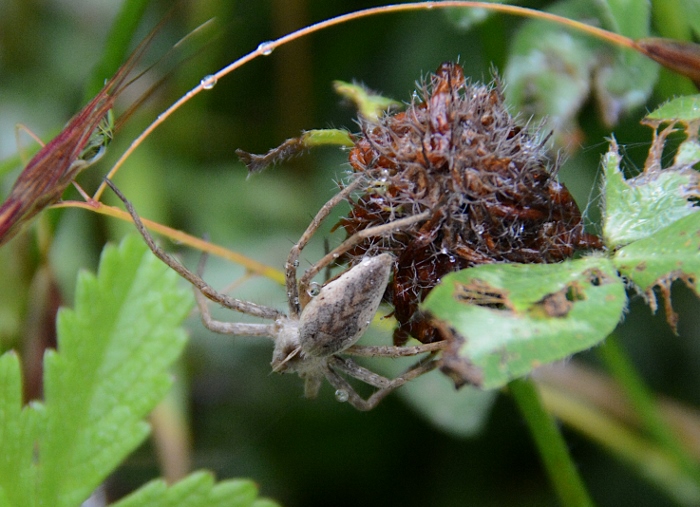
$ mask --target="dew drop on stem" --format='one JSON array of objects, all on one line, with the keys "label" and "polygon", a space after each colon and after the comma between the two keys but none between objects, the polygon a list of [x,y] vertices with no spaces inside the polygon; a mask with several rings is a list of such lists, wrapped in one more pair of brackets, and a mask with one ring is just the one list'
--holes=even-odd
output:
[{"label": "dew drop on stem", "polygon": [[266,56],[271,54],[274,50],[275,46],[273,41],[267,41],[259,44],[257,49],[261,54]]},{"label": "dew drop on stem", "polygon": [[309,296],[313,297],[317,296],[320,292],[321,288],[320,284],[316,282],[312,282],[309,286],[307,293]]},{"label": "dew drop on stem", "polygon": [[208,90],[213,89],[217,82],[217,79],[215,75],[208,75],[201,79],[201,85],[203,89]]}]

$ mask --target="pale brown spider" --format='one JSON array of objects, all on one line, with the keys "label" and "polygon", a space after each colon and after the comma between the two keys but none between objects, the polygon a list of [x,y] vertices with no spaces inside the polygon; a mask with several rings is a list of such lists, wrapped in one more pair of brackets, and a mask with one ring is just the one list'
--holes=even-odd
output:
[{"label": "pale brown spider", "polygon": [[[300,253],[332,209],[360,186],[361,177],[357,177],[353,182],[341,190],[322,207],[299,240],[291,249],[285,267],[286,285],[289,307],[288,316],[277,309],[230,297],[217,291],[201,278],[202,265],[197,275],[157,245],[130,203],[111,181],[106,182],[123,202],[142,236],[155,255],[193,285],[204,326],[214,332],[231,335],[268,337],[274,340],[272,370],[279,373],[297,373],[305,382],[305,397],[316,397],[324,376],[336,390],[336,399],[346,401],[359,410],[371,410],[389,393],[406,382],[434,369],[438,364],[434,354],[445,347],[443,342],[414,346],[360,346],[356,344],[368,327],[380,304],[391,275],[394,258],[387,253],[367,258],[324,285],[316,292],[311,290],[313,277],[349,250],[367,238],[387,235],[430,217],[429,212],[366,229],[350,237],[315,264],[297,281],[297,269]],[[430,352],[429,358],[419,362],[394,379],[389,379],[360,366],[346,355],[396,357],[417,355]],[[232,310],[273,321],[266,323],[221,322],[211,318],[205,297]],[[377,388],[375,392],[365,400],[342,374]]]}]

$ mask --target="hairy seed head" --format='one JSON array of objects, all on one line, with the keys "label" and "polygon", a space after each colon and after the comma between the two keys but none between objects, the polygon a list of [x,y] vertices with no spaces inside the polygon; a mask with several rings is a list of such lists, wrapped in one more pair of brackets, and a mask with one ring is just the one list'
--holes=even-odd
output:
[{"label": "hairy seed head", "polygon": [[573,255],[577,249],[600,247],[600,239],[584,232],[580,211],[567,189],[556,180],[557,167],[548,157],[545,145],[546,137],[537,131],[518,124],[505,108],[499,80],[487,85],[467,82],[458,63],[444,63],[424,81],[410,105],[402,112],[388,113],[376,120],[360,119],[361,132],[349,158],[355,177],[364,178],[362,189],[351,202],[352,211],[338,223],[350,235],[369,227],[381,225],[427,211],[431,212],[430,218],[385,238],[370,238],[347,254],[351,265],[363,256],[390,252],[396,257],[391,293],[399,326],[393,339],[402,344],[411,335],[426,343],[437,339],[437,331],[418,311],[418,305],[446,273],[484,263],[501,262],[537,263],[561,261]]}]

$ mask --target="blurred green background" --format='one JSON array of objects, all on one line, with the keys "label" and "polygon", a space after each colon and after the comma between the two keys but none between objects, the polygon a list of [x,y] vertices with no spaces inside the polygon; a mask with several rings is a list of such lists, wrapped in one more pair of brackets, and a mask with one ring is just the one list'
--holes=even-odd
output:
[{"label": "blurred green background", "polygon": [[[274,267],[282,267],[288,251],[347,170],[346,154],[334,148],[322,149],[248,179],[233,150],[263,152],[305,129],[331,127],[355,128],[353,107],[341,103],[330,87],[334,79],[357,80],[392,98],[409,101],[417,81],[444,61],[458,59],[475,80],[490,80],[492,64],[503,74],[523,19],[497,14],[467,31],[463,18],[454,13],[420,11],[354,21],[297,41],[243,67],[188,103],[151,136],[128,161],[114,180],[143,216],[211,240]],[[459,437],[437,428],[396,394],[367,414],[336,402],[328,385],[317,400],[303,399],[301,380],[269,373],[271,344],[263,340],[223,337],[206,332],[194,314],[187,325],[193,340],[177,374],[182,402],[191,425],[192,467],[213,469],[219,477],[249,476],[259,483],[262,493],[290,506],[335,505],[557,505],[520,415],[507,395],[499,395],[481,431],[470,437]],[[15,124],[22,123],[46,141],[85,103],[85,94],[120,3],[103,0],[1,0],[0,5],[0,160],[16,156]],[[118,134],[105,159],[78,179],[92,193],[114,160],[156,115],[210,73],[267,41],[307,24],[379,3],[346,0],[182,1],[156,40],[144,64],[155,61],[186,33],[213,16],[216,27],[204,35],[205,45],[188,60],[186,48],[134,84],[118,102],[118,113],[171,68],[166,81]],[[50,341],[52,312],[58,304],[71,305],[76,274],[81,269],[94,270],[103,244],[133,230],[129,225],[79,209],[45,211],[38,224],[0,250],[0,348],[21,348],[36,393],[38,353]],[[641,296],[631,293],[630,310],[620,328],[621,342],[652,389],[690,408],[700,405],[700,304],[685,287],[674,287],[673,302],[680,315],[679,336],[671,334],[662,311],[653,316]],[[646,111],[672,94],[692,90],[688,83],[664,73],[653,94],[612,126],[604,123],[595,99],[585,93],[573,120],[562,127],[569,144],[553,148],[567,159],[559,175],[588,214],[591,230],[596,229],[599,161],[607,146],[606,136],[614,132],[630,165],[642,166],[652,131],[637,124]],[[676,503],[602,448],[564,427],[571,452],[594,499],[601,505],[664,506]],[[111,495],[120,496],[160,473],[153,447],[147,446],[131,457],[107,483]],[[285,308],[284,290],[271,281],[255,277],[234,290],[235,296]],[[244,275],[244,268],[211,258],[205,278],[220,288]],[[134,40],[144,36],[171,6],[171,2],[152,1]],[[312,263],[323,251],[323,237],[337,243],[341,235],[329,233],[333,218],[304,253],[302,263]],[[37,229],[52,237],[47,263],[35,240]],[[2,175],[2,196],[7,195],[20,166]],[[599,15],[593,2],[578,2],[583,20]],[[674,27],[654,9],[655,33]],[[199,252],[180,251],[188,265],[194,266]],[[22,151],[36,150],[34,141],[21,134]],[[378,340],[388,343],[390,330],[377,330]],[[595,352],[575,358],[596,365]],[[553,2],[522,2],[540,10]],[[220,319],[237,320],[230,312],[218,312]],[[689,37],[681,28],[672,36]],[[78,196],[71,188],[65,198]]]}]

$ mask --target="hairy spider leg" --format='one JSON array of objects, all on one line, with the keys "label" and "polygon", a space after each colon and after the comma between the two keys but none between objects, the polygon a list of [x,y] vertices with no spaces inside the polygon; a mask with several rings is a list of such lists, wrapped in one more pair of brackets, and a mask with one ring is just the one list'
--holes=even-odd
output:
[{"label": "hairy spider leg", "polygon": [[362,184],[362,176],[359,176],[324,204],[295,245],[290,250],[287,261],[285,265],[285,272],[287,295],[289,300],[290,314],[297,317],[301,314],[301,304],[299,298],[299,287],[297,283],[296,271],[298,266],[300,253],[328,215],[336,205],[343,201],[355,190]]},{"label": "hairy spider leg", "polygon": [[355,246],[368,238],[381,236],[393,233],[418,222],[428,219],[431,215],[433,211],[428,210],[419,214],[400,219],[387,223],[367,228],[357,232],[345,240],[338,246],[305,271],[298,284],[300,292],[305,292],[314,276],[331,263],[335,261],[341,256]]},{"label": "hairy spider leg", "polygon": [[[329,367],[325,373],[325,377],[336,390],[336,395],[339,399],[347,395],[347,402],[359,411],[368,411],[372,409],[383,399],[394,390],[409,381],[431,371],[439,365],[438,361],[432,359],[433,353],[427,362],[419,362],[407,370],[401,375],[391,380],[386,379],[356,364],[348,365],[352,361],[334,355],[329,362]],[[335,368],[361,381],[379,388],[372,394],[366,400],[360,396],[348,381],[336,372]],[[375,384],[377,376],[388,382],[382,386]]]},{"label": "hairy spider leg", "polygon": [[[146,228],[132,205],[110,179],[105,179],[106,183],[122,201],[130,214],[137,228],[154,255],[188,281],[196,288],[195,295],[204,326],[210,330],[222,334],[267,337],[275,340],[279,339],[281,330],[291,322],[298,321],[298,317],[290,318],[275,309],[236,299],[218,292],[201,278],[204,258],[200,262],[198,273],[191,272],[172,256],[160,248]],[[394,357],[411,356],[430,352],[429,360],[422,360],[411,367],[398,377],[390,380],[359,365],[351,359],[335,354],[325,357],[318,358],[319,375],[305,376],[305,396],[314,397],[320,388],[321,378],[325,377],[334,388],[339,399],[346,397],[348,402],[355,408],[362,411],[370,410],[392,391],[406,383],[434,369],[439,363],[433,356],[444,347],[443,341],[424,345],[409,347],[387,346],[362,346],[354,345],[340,352],[363,357],[375,356]],[[205,298],[241,313],[274,320],[269,324],[221,322],[211,317]],[[344,374],[378,389],[365,400],[340,373]],[[365,234],[373,229],[380,229],[380,233],[385,233],[386,225],[364,230]],[[315,229],[311,232],[305,240],[306,242]]]},{"label": "hairy spider leg", "polygon": [[230,297],[217,291],[199,276],[187,268],[172,256],[159,247],[144,225],[131,203],[121,192],[111,180],[104,178],[105,182],[123,203],[131,216],[137,229],[146,242],[150,249],[158,258],[184,278],[200,291],[205,297],[229,309],[253,316],[273,320],[287,316],[278,310],[268,307]]}]

